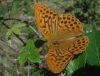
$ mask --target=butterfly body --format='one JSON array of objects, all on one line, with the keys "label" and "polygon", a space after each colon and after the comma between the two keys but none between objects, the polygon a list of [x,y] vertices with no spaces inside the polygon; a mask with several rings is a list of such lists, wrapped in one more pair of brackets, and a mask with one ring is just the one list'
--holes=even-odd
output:
[{"label": "butterfly body", "polygon": [[37,4],[36,4],[34,8],[35,8],[35,16],[38,27],[44,36],[47,40],[48,41],[47,44],[49,47],[48,53],[47,56],[47,64],[50,70],[54,73],[58,73],[62,71],[66,66],[69,62],[74,56],[76,54],[82,53],[82,52],[87,46],[89,41],[87,36],[82,36],[83,31],[83,27],[80,21],[76,18],[72,16],[66,14],[62,14],[60,15],[56,12],[39,3]]}]

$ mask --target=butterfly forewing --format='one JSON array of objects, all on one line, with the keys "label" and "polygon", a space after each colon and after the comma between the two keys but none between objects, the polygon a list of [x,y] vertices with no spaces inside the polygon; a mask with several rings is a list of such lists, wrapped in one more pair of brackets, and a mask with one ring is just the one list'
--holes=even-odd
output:
[{"label": "butterfly forewing", "polygon": [[75,37],[82,34],[83,30],[83,28],[81,22],[76,18],[72,16],[65,14],[61,14],[59,17],[59,21],[58,25],[59,23],[58,28],[59,32],[58,30],[57,40],[61,41],[59,40],[65,40],[70,38]]},{"label": "butterfly forewing", "polygon": [[36,4],[35,7],[35,15],[36,21],[40,30],[45,37],[48,41],[52,41],[55,36],[56,32],[57,34],[58,20],[58,14],[54,11],[48,8],[41,4]]}]

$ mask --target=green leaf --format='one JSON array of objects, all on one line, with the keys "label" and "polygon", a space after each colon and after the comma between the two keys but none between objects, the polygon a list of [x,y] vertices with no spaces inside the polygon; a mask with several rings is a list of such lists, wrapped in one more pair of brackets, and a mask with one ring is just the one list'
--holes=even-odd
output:
[{"label": "green leaf", "polygon": [[18,28],[21,27],[26,26],[26,23],[19,23],[15,26]]},{"label": "green leaf", "polygon": [[12,2],[7,2],[6,6],[9,7],[12,5]]},{"label": "green leaf", "polygon": [[18,29],[13,29],[12,31],[16,34],[20,35],[18,34],[20,34],[20,30]]},{"label": "green leaf", "polygon": [[25,50],[29,52],[30,53],[32,53],[34,49],[36,50],[38,48],[35,48],[35,43],[34,45],[33,40],[30,40],[27,44],[25,48]]},{"label": "green leaf", "polygon": [[18,2],[14,2],[12,6],[12,10],[15,12],[17,12],[17,11],[19,7],[19,2],[17,1]]},{"label": "green leaf", "polygon": [[12,29],[12,31],[16,34],[20,34],[20,30],[17,28],[23,27],[21,26],[26,26],[26,24],[24,23],[17,23],[19,24],[14,24],[11,29]]},{"label": "green leaf", "polygon": [[7,31],[6,35],[8,38],[12,33],[12,29],[8,29],[8,33]]},{"label": "green leaf", "polygon": [[71,61],[70,62],[66,68],[67,74],[69,76],[71,76],[73,73],[74,72],[80,68],[84,67],[86,62],[86,52],[83,52],[78,58]]},{"label": "green leaf", "polygon": [[97,31],[94,25],[93,31],[87,34],[87,35],[89,38],[89,44],[86,50],[87,54],[87,60],[88,64],[92,65],[96,65],[100,66],[100,31],[98,29]]},{"label": "green leaf", "polygon": [[25,50],[21,52],[19,60],[19,62],[22,66],[28,58],[31,62],[39,62],[40,60],[40,56],[38,50],[37,52],[37,48],[36,48],[34,43],[33,40],[31,40],[26,44],[25,49]]},{"label": "green leaf", "polygon": [[40,75],[39,71],[35,72],[31,75],[34,76],[40,76]]},{"label": "green leaf", "polygon": [[2,11],[3,11],[4,15],[6,13],[8,13],[8,7],[4,7]]},{"label": "green leaf", "polygon": [[33,1],[34,0],[24,0],[27,4]]},{"label": "green leaf", "polygon": [[13,72],[13,76],[20,76],[15,72]]},{"label": "green leaf", "polygon": [[19,10],[25,9],[26,7],[27,6],[23,5],[19,7]]},{"label": "green leaf", "polygon": [[40,55],[37,50],[34,50],[33,54],[30,54],[28,57],[28,59],[32,62],[40,62]]},{"label": "green leaf", "polygon": [[27,10],[29,14],[33,14],[33,9],[29,7],[27,7]]},{"label": "green leaf", "polygon": [[17,23],[19,24],[14,24],[12,28],[13,29],[19,28],[27,25],[25,24],[27,23]]},{"label": "green leaf", "polygon": [[30,33],[34,31],[30,28],[25,28],[27,29],[23,29],[22,32],[23,33],[29,34]]},{"label": "green leaf", "polygon": [[27,49],[29,56],[28,54],[28,59],[32,62],[39,62],[40,60],[40,56],[39,52],[38,52],[36,47],[35,46],[35,45],[32,40],[31,41],[30,40],[26,46],[26,51]]},{"label": "green leaf", "polygon": [[26,53],[29,53],[25,50],[23,50],[20,54],[19,61],[20,65],[22,65],[26,62],[28,54]]}]

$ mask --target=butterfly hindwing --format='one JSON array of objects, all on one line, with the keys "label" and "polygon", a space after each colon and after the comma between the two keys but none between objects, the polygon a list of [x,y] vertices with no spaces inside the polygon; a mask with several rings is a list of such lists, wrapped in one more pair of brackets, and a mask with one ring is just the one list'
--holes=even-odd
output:
[{"label": "butterfly hindwing", "polygon": [[83,36],[79,38],[71,44],[69,45],[68,50],[71,54],[78,54],[83,52],[86,48],[88,46],[89,40],[87,36]]},{"label": "butterfly hindwing", "polygon": [[60,47],[53,47],[49,49],[47,57],[47,64],[50,69],[53,73],[58,73],[62,71],[63,69],[64,71],[64,69],[69,62],[73,57],[73,56],[69,51],[68,53],[67,49],[65,49],[59,46]]}]

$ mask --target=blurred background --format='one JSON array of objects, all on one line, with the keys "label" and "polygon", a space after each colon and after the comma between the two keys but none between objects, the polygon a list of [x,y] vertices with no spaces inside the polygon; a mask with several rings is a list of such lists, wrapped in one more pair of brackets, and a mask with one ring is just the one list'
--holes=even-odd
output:
[{"label": "blurred background", "polygon": [[[0,0],[0,76],[46,76],[50,75],[59,76],[70,76],[78,69],[86,66],[86,68],[82,69],[82,71],[80,75],[75,75],[78,76],[86,76],[82,74],[86,71],[90,70],[91,65],[98,67],[100,66],[100,43],[99,45],[100,39],[99,40],[100,34],[100,0]],[[36,24],[34,14],[34,4],[37,3],[41,3],[45,5],[45,6],[54,10],[60,14],[69,14],[76,17],[77,18],[81,21],[84,27],[84,35],[88,36],[90,41],[90,43],[88,47],[84,53],[78,57],[79,58],[74,61],[74,59],[63,72],[59,74],[54,74],[49,71],[45,63],[46,55],[47,51],[45,51],[42,49],[46,49],[44,47],[40,48],[39,47],[46,41],[43,36],[41,39],[41,35],[38,30]],[[39,48],[32,48],[38,51],[37,52],[33,52],[31,53],[35,53],[39,54],[38,56],[35,54],[34,56],[27,58],[28,54],[27,56],[26,52],[22,52],[22,51],[30,48],[27,46],[32,44],[30,41],[27,45],[27,43],[28,41],[32,39],[33,40],[33,44],[32,47],[34,47],[36,42],[34,43],[34,41],[38,39],[41,41],[39,42],[36,43],[41,45],[37,47]],[[77,63],[78,61],[82,61],[83,58],[83,63]],[[72,67],[72,65],[73,63],[74,67]],[[99,69],[100,71],[99,67],[95,69]],[[75,65],[78,64],[78,66]],[[75,69],[73,70],[72,68],[73,68]]]}]

